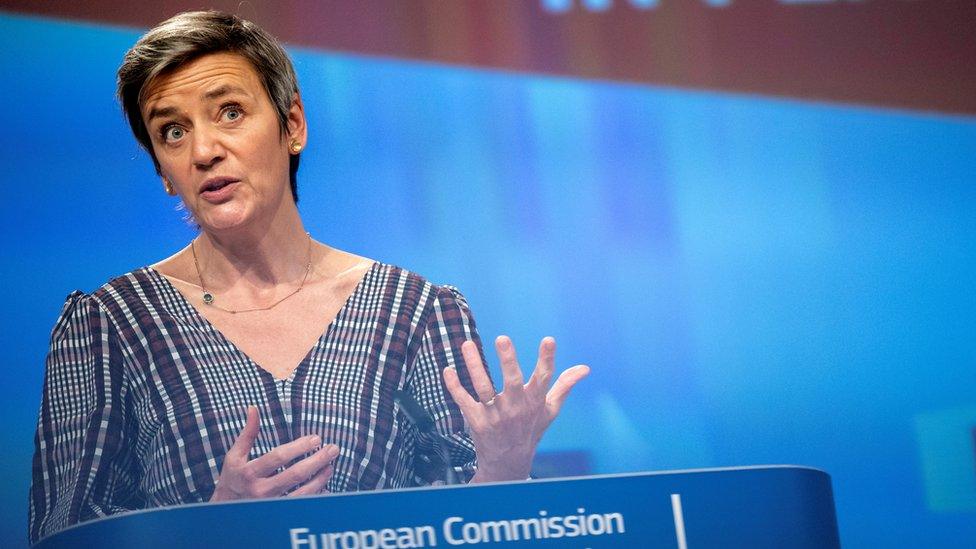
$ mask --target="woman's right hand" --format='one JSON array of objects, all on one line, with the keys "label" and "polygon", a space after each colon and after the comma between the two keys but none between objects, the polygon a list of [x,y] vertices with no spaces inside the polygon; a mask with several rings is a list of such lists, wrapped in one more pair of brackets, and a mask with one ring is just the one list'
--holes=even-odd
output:
[{"label": "woman's right hand", "polygon": [[[296,496],[317,494],[323,491],[334,470],[334,461],[340,452],[336,445],[321,446],[321,438],[316,435],[302,437],[291,442],[278,446],[269,452],[253,460],[247,459],[259,431],[259,415],[256,407],[249,406],[246,423],[234,444],[227,453],[212,497],[211,502],[274,497],[285,495]],[[302,455],[314,451],[314,453],[279,472],[275,471]]]}]

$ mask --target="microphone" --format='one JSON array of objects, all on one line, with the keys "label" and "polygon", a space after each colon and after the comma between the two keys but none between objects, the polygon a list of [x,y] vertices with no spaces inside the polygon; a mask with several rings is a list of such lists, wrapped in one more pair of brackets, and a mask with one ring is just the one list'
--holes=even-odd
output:
[{"label": "microphone", "polygon": [[[404,414],[420,433],[430,435],[433,439],[435,450],[443,464],[445,481],[449,485],[461,484],[452,465],[446,445],[446,438],[436,431],[434,421],[430,414],[425,410],[409,392],[397,389],[394,393],[394,400]],[[421,456],[428,462],[427,456]]]},{"label": "microphone", "polygon": [[434,423],[433,419],[430,415],[416,400],[409,392],[402,390],[396,390],[394,393],[394,400],[414,426],[422,433],[426,434],[434,431]]}]

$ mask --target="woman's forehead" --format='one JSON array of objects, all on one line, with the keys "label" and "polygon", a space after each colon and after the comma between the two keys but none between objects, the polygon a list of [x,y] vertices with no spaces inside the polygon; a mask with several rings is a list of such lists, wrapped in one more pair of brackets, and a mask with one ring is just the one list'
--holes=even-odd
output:
[{"label": "woman's forehead", "polygon": [[178,104],[191,101],[214,99],[231,91],[256,97],[262,94],[263,86],[257,73],[249,61],[237,54],[222,52],[202,56],[166,72],[155,78],[147,85],[142,104],[142,109],[146,114],[159,104],[173,102]]}]

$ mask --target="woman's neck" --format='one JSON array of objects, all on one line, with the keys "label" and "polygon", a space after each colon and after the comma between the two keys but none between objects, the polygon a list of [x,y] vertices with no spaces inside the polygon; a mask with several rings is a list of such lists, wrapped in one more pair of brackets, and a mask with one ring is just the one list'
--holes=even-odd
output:
[{"label": "woman's neck", "polygon": [[244,285],[258,290],[271,288],[281,284],[297,283],[305,276],[308,263],[315,260],[314,247],[295,210],[294,215],[284,214],[278,219],[263,225],[217,232],[204,230],[194,241],[190,251],[195,252],[198,274],[205,282],[207,287],[219,290]]}]

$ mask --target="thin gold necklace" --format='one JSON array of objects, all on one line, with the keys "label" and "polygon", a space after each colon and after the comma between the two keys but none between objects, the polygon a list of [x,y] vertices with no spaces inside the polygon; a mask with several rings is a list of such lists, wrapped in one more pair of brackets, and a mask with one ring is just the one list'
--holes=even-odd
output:
[{"label": "thin gold necklace", "polygon": [[203,302],[207,305],[228,313],[233,314],[253,312],[270,310],[289,298],[300,292],[305,285],[311,269],[311,238],[310,233],[306,233],[308,240],[308,247],[305,274],[298,288],[292,292],[269,305],[264,307],[236,310],[224,308],[215,303],[215,297],[212,293],[208,291],[204,282],[195,249],[195,239],[191,241],[191,252],[193,256],[195,268],[200,282],[200,286],[203,291],[202,298]]}]

